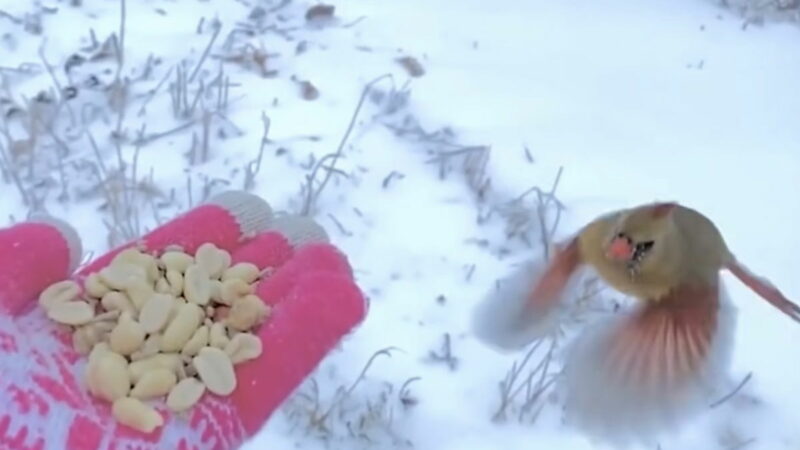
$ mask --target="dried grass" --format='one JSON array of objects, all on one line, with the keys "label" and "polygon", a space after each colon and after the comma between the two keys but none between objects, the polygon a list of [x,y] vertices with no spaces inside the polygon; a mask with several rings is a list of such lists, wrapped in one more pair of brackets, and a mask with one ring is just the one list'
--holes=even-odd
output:
[{"label": "dried grass", "polygon": [[800,0],[719,0],[719,4],[723,7],[733,10],[742,16],[745,20],[742,26],[746,28],[751,25],[762,25],[768,22],[783,22],[800,23]]},{"label": "dried grass", "polygon": [[379,357],[391,357],[396,348],[380,349],[371,356],[359,374],[353,382],[339,386],[330,398],[324,399],[319,385],[315,378],[309,379],[285,405],[282,410],[288,419],[293,432],[306,436],[311,436],[330,447],[341,448],[343,444],[350,448],[356,446],[370,448],[384,448],[388,445],[394,448],[412,448],[414,443],[402,436],[395,427],[398,416],[414,407],[418,401],[411,391],[411,386],[419,377],[408,378],[398,389],[393,383],[368,380],[367,373]]}]

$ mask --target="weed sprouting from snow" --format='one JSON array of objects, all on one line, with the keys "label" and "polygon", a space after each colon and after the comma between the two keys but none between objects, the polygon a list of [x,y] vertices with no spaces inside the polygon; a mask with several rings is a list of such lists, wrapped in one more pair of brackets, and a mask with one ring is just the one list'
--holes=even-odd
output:
[{"label": "weed sprouting from snow", "polygon": [[[551,371],[551,365],[557,341],[555,337],[539,338],[534,342],[521,360],[513,362],[504,379],[499,383],[500,395],[500,402],[497,410],[492,417],[494,421],[506,421],[510,414],[515,414],[521,423],[529,416],[531,421],[535,420],[543,406],[544,395],[559,375]],[[549,345],[542,347],[546,341]]]},{"label": "weed sprouting from snow", "polygon": [[564,206],[555,195],[564,169],[559,169],[550,191],[544,191],[535,185],[514,199],[499,204],[493,209],[504,219],[506,236],[510,240],[520,240],[529,247],[533,247],[535,238],[546,259],[550,257],[550,252]]},{"label": "weed sprouting from snow", "polygon": [[741,15],[745,20],[742,27],[745,28],[752,24],[757,25],[761,25],[766,21],[789,22],[800,23],[800,0],[719,0],[719,4],[724,7],[732,9]]},{"label": "weed sprouting from snow", "polygon": [[[397,136],[425,148],[429,157],[425,162],[436,167],[440,179],[444,180],[454,173],[461,174],[467,186],[479,204],[487,202],[491,185],[491,181],[487,173],[487,169],[491,153],[491,147],[484,145],[464,145],[458,142],[455,134],[448,126],[432,132],[426,131],[416,118],[405,110],[409,105],[409,97],[410,91],[403,89],[374,97],[373,101],[379,102],[383,105],[382,114],[385,118],[384,126],[390,130]],[[401,119],[396,118],[402,112],[407,112]]]},{"label": "weed sprouting from snow", "polygon": [[[561,361],[560,354],[576,327],[584,324],[594,314],[604,314],[617,309],[612,300],[601,298],[602,285],[596,277],[584,276],[579,285],[578,295],[566,300],[560,313],[561,319],[550,333],[542,336],[531,343],[523,356],[514,361],[499,384],[499,399],[497,408],[491,418],[496,422],[514,420],[520,423],[535,423],[541,412],[548,404],[548,397],[557,393],[554,389],[561,375]],[[526,253],[533,249],[541,251],[541,258],[546,261],[550,259],[564,206],[558,198],[556,192],[564,170],[560,168],[552,185],[547,191],[535,185],[511,200],[504,200],[500,194],[489,191],[488,181],[486,190],[472,190],[485,194],[490,203],[489,212],[479,219],[486,224],[494,216],[498,217],[503,225],[506,241],[510,243],[516,241],[524,244]]]},{"label": "weed sprouting from snow", "polygon": [[446,364],[451,371],[457,370],[459,363],[459,359],[453,354],[451,337],[449,333],[444,333],[441,348],[439,351],[430,351],[428,358],[431,361]]},{"label": "weed sprouting from snow", "polygon": [[[374,101],[384,106],[385,116],[384,125],[398,137],[426,150],[428,158],[425,162],[436,167],[439,178],[443,180],[455,175],[462,180],[475,201],[479,224],[484,224],[495,218],[499,219],[505,230],[505,244],[518,241],[525,245],[525,252],[535,247],[543,252],[543,257],[548,260],[564,206],[555,195],[564,170],[559,170],[551,187],[546,190],[536,186],[511,199],[493,190],[487,169],[491,156],[491,148],[486,145],[465,145],[459,142],[455,132],[447,126],[430,132],[408,110],[408,92],[391,92],[374,97]],[[565,338],[566,324],[578,322],[587,310],[584,305],[595,293],[588,289],[593,284],[586,282],[585,295],[574,302],[576,306],[569,311],[564,324],[551,335],[542,337],[533,343],[521,359],[514,361],[499,386],[499,404],[492,417],[494,421],[505,421],[512,417],[523,423],[535,422],[560,374],[559,362],[556,357]],[[453,371],[457,366],[457,359],[453,357],[449,335],[445,334],[442,349],[429,354],[429,360],[445,362]],[[468,266],[467,279],[471,277],[476,268]],[[389,175],[383,184],[387,184],[392,180]]]},{"label": "weed sprouting from snow", "polygon": [[[208,41],[199,57],[194,60],[186,58],[169,67],[151,54],[143,63],[125,58],[126,4],[120,1],[119,29],[100,41],[92,30],[88,44],[60,61],[48,59],[44,44],[39,51],[39,64],[0,70],[3,92],[0,96],[0,172],[5,182],[13,184],[25,206],[32,211],[45,209],[53,196],[61,203],[95,201],[108,231],[108,246],[114,246],[138,238],[152,223],[161,224],[162,217],[174,214],[185,204],[194,205],[193,196],[203,201],[218,190],[229,186],[231,181],[201,173],[193,176],[191,168],[209,162],[214,156],[214,143],[231,135],[240,136],[243,132],[226,115],[233,100],[229,92],[235,86],[221,61],[217,67],[209,68],[217,45],[224,25],[218,20],[203,21],[197,32],[209,35]],[[188,136],[192,139],[186,157],[188,190],[183,200],[173,188],[160,187],[152,167],[140,168],[140,155],[169,138],[184,142]],[[12,94],[14,84],[40,74],[48,76],[51,87],[32,98]],[[261,166],[270,120],[264,115],[264,135],[258,157],[244,167],[243,184],[246,190],[254,189]],[[170,108],[174,123],[162,120],[149,124],[148,116],[166,117],[163,107]],[[192,176],[199,178],[199,194],[192,192]]]},{"label": "weed sprouting from snow", "polygon": [[392,75],[386,74],[373,79],[365,86],[346,130],[335,152],[323,156],[315,163],[301,188],[302,204],[300,211],[300,215],[311,216],[315,214],[318,200],[323,190],[334,175],[347,177],[347,174],[336,168],[337,161],[342,158],[345,147],[355,126],[364,103],[374,86],[387,79],[394,83]]},{"label": "weed sprouting from snow", "polygon": [[[51,82],[51,87],[31,99],[12,95],[9,88],[3,100],[5,106],[0,128],[2,132],[1,155],[3,172],[16,186],[25,205],[32,211],[45,209],[52,191],[57,191],[56,200],[62,203],[72,200],[99,199],[99,210],[107,214],[103,220],[108,230],[108,243],[112,246],[141,236],[143,222],[140,212],[145,205],[155,205],[155,199],[163,195],[155,183],[152,171],[143,177],[139,165],[139,157],[143,142],[134,143],[127,137],[129,124],[125,112],[129,109],[133,88],[145,78],[133,80],[122,76],[125,20],[124,2],[121,2],[120,29],[101,44],[93,37],[91,45],[71,55],[63,64],[54,65],[47,59],[44,44],[40,47],[39,58]],[[113,79],[104,81],[94,74],[83,80],[76,79],[75,70],[116,64]],[[146,124],[135,125],[138,142],[145,134]],[[3,74],[3,84],[8,88],[12,82]],[[55,68],[63,66],[63,74]]]},{"label": "weed sprouting from snow", "polygon": [[395,423],[399,416],[418,403],[411,391],[411,386],[419,377],[408,378],[398,389],[392,382],[368,380],[367,373],[379,357],[390,357],[395,349],[390,347],[375,352],[369,359],[359,374],[353,382],[339,386],[330,398],[324,400],[319,384],[315,378],[310,379],[290,398],[282,409],[295,432],[313,436],[319,441],[339,449],[344,442],[348,442],[348,449],[357,444],[364,447],[385,448],[389,445],[395,448],[409,448],[414,444],[395,429]]},{"label": "weed sprouting from snow", "polygon": [[479,201],[483,201],[490,184],[490,180],[486,173],[486,170],[491,151],[490,147],[484,146],[459,146],[453,145],[453,149],[441,148],[434,150],[436,155],[426,162],[437,165],[440,179],[445,179],[449,173],[453,171],[456,167],[460,168],[471,191],[475,193]]},{"label": "weed sprouting from snow", "polygon": [[717,408],[733,398],[740,392],[751,379],[753,374],[752,372],[749,372],[735,388],[730,392],[718,400],[709,405],[709,408]]},{"label": "weed sprouting from snow", "polygon": [[581,279],[580,294],[567,301],[560,321],[550,334],[545,335],[532,342],[523,356],[514,361],[504,377],[499,383],[499,397],[498,406],[492,417],[495,422],[514,420],[520,423],[535,423],[541,412],[547,405],[548,396],[557,394],[554,388],[561,375],[561,365],[560,354],[565,348],[564,344],[578,328],[597,315],[613,313],[618,307],[615,301],[601,296],[602,286],[596,277],[591,276]]}]

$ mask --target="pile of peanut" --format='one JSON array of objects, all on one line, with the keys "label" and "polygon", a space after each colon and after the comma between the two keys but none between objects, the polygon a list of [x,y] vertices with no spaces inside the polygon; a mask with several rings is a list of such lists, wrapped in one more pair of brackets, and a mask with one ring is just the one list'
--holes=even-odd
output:
[{"label": "pile of peanut", "polygon": [[208,392],[225,397],[236,389],[235,365],[259,356],[262,351],[261,341],[253,332],[268,318],[271,309],[254,293],[254,285],[263,275],[255,265],[246,262],[232,265],[230,253],[208,243],[199,247],[193,256],[178,247],[169,247],[160,255],[148,254],[134,247],[118,253],[108,266],[87,276],[83,288],[72,279],[56,283],[42,292],[38,301],[50,319],[71,328],[75,350],[88,357],[85,379],[89,392],[94,396],[111,403],[116,420],[135,429],[148,433],[163,425],[163,419],[148,401],[166,398],[166,406],[175,413],[187,413]]}]

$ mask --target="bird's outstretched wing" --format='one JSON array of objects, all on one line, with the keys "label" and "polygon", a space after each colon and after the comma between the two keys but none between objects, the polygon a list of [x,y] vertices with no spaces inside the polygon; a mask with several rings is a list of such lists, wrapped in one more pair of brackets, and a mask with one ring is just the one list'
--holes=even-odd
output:
[{"label": "bird's outstretched wing", "polygon": [[724,389],[735,321],[732,306],[725,300],[722,287],[718,284],[710,287],[683,287],[657,302],[647,302],[640,308],[597,324],[578,337],[564,367],[563,389],[567,419],[600,438],[620,441],[645,439],[676,426],[691,413],[708,404],[715,389]]}]

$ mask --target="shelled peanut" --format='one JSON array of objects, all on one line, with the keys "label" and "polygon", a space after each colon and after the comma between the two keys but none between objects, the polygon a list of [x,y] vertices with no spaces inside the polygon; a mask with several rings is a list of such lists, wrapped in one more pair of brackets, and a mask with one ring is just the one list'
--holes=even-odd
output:
[{"label": "shelled peanut", "polygon": [[83,288],[75,281],[68,280],[53,284],[40,294],[39,303],[51,320],[71,328],[75,350],[88,357],[85,379],[90,394],[113,404],[112,411],[117,421],[144,432],[151,432],[163,424],[163,419],[148,401],[163,400],[168,408],[177,413],[189,411],[208,391],[221,396],[230,395],[236,388],[235,365],[258,357],[262,351],[261,340],[253,333],[269,317],[270,309],[254,293],[254,286],[264,274],[254,265],[246,262],[232,265],[230,253],[208,243],[199,247],[193,256],[178,247],[170,247],[160,254],[148,254],[136,248],[127,249],[116,255],[107,267],[86,277]]}]

